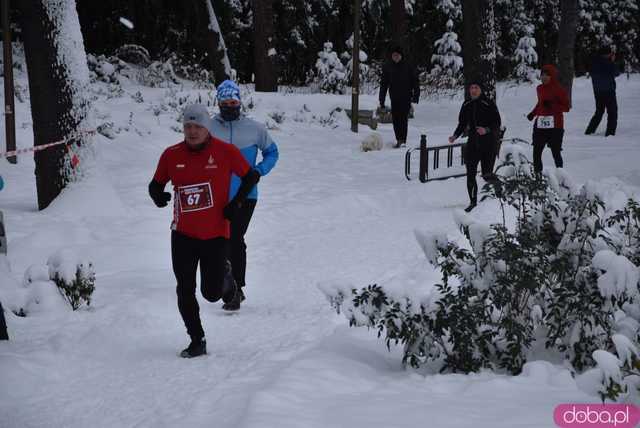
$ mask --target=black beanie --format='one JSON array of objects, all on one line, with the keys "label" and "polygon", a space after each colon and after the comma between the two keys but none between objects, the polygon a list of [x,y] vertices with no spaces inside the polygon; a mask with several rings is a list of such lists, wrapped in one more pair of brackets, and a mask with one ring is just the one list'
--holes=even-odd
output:
[{"label": "black beanie", "polygon": [[399,53],[400,55],[404,55],[403,49],[402,46],[398,45],[394,45],[391,50],[390,52],[391,54],[395,53]]},{"label": "black beanie", "polygon": [[468,84],[467,87],[468,88],[472,85],[476,85],[480,87],[483,92],[484,92],[484,88],[483,84],[480,80],[476,79],[471,79]]}]

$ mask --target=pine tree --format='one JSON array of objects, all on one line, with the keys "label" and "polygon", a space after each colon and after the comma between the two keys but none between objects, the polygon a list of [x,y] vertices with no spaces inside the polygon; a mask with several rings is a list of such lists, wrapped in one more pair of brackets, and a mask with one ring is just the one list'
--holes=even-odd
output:
[{"label": "pine tree", "polygon": [[316,16],[316,11],[312,3],[293,0],[282,0],[274,3],[274,14],[276,33],[276,45],[280,67],[280,78],[291,84],[304,84],[304,78],[309,72],[316,57],[316,53],[322,44],[313,39],[320,25]]},{"label": "pine tree", "polygon": [[430,82],[437,82],[438,86],[448,88],[453,88],[459,86],[463,67],[463,60],[460,54],[462,50],[458,40],[458,36],[453,30],[453,22],[450,18],[446,24],[446,31],[441,38],[434,43],[436,53],[432,55],[431,60],[433,67],[430,73]]},{"label": "pine tree", "polygon": [[533,25],[525,26],[525,34],[520,39],[517,46],[514,57],[516,65],[514,72],[515,78],[520,81],[527,81],[532,82],[536,80],[536,68],[538,60],[538,56],[535,50],[536,45],[536,41],[533,37]]},{"label": "pine tree", "polygon": [[619,0],[611,1],[589,0],[580,0],[579,5],[581,10],[578,31],[577,49],[579,53],[578,66],[582,69],[588,69],[591,57],[600,47],[607,46],[613,47],[621,61],[633,67],[637,67],[639,58],[636,48],[639,39],[638,18],[640,11],[638,2],[634,0]]},{"label": "pine tree", "polygon": [[454,21],[458,21],[462,16],[462,8],[460,0],[437,0],[435,5],[437,10],[439,10],[443,14],[450,19]]}]

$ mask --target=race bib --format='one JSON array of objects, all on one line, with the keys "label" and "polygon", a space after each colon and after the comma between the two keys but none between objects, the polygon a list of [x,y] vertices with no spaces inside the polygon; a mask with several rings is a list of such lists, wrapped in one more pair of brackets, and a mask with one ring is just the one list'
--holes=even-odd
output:
[{"label": "race bib", "polygon": [[550,129],[555,128],[554,116],[538,116],[537,121],[537,127],[540,129]]},{"label": "race bib", "polygon": [[207,209],[213,207],[213,196],[210,183],[201,183],[192,185],[178,187],[177,190],[178,199],[180,204],[180,212],[185,213]]}]

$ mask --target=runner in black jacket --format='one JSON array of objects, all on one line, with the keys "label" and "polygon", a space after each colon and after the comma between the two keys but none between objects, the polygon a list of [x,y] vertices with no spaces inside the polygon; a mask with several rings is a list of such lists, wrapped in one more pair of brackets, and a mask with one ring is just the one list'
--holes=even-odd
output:
[{"label": "runner in black jacket", "polygon": [[396,46],[391,51],[391,61],[384,65],[381,78],[379,97],[380,106],[384,108],[387,91],[388,89],[391,101],[391,109],[394,131],[396,139],[396,148],[406,144],[408,123],[408,118],[412,102],[418,104],[420,95],[419,80],[414,67],[404,58],[402,47]]},{"label": "runner in black jacket", "polygon": [[478,162],[481,164],[482,176],[485,181],[494,181],[493,167],[497,153],[497,140],[501,124],[501,118],[495,103],[489,99],[483,94],[481,84],[473,81],[469,86],[470,99],[464,102],[459,113],[459,123],[453,135],[448,139],[451,144],[461,135],[468,135],[468,141],[464,153],[467,175],[467,186],[470,204],[464,211],[470,212],[477,204],[478,187],[476,179]]},{"label": "runner in black jacket", "polygon": [[605,136],[611,136],[615,135],[617,126],[618,110],[616,95],[616,85],[615,78],[619,76],[619,71],[614,62],[615,56],[610,47],[603,47],[594,59],[590,71],[593,87],[596,106],[596,111],[589,123],[585,133],[586,135],[593,134],[596,130],[604,114],[605,110],[607,111],[607,123]]}]

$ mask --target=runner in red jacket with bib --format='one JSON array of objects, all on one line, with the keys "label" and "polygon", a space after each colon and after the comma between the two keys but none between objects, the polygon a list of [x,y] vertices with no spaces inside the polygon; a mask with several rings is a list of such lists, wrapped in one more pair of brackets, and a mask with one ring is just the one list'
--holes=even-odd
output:
[{"label": "runner in red jacket with bib", "polygon": [[557,168],[563,167],[563,160],[561,155],[564,130],[563,113],[569,111],[569,98],[567,92],[560,84],[557,78],[558,71],[554,65],[543,65],[541,72],[541,79],[543,83],[537,87],[537,104],[527,117],[530,121],[535,119],[533,133],[533,147],[534,169],[537,173],[543,170],[542,153],[547,144],[550,148]]},{"label": "runner in red jacket with bib", "polygon": [[[202,296],[213,303],[221,298],[226,302],[232,301],[236,293],[236,286],[228,259],[228,241],[230,234],[230,221],[259,179],[259,174],[252,169],[239,150],[234,146],[212,137],[208,131],[209,116],[205,106],[191,105],[185,108],[183,122],[185,140],[166,149],[161,156],[153,179],[149,185],[149,194],[158,207],[167,206],[173,195],[163,190],[170,180],[174,191],[173,216],[171,238],[172,264],[177,283],[178,307],[192,343],[181,353],[182,357],[188,358],[206,354],[206,340],[199,314],[199,308],[195,293],[196,289],[196,273],[199,263]],[[242,178],[240,188],[235,197],[227,204],[232,173]]]}]

